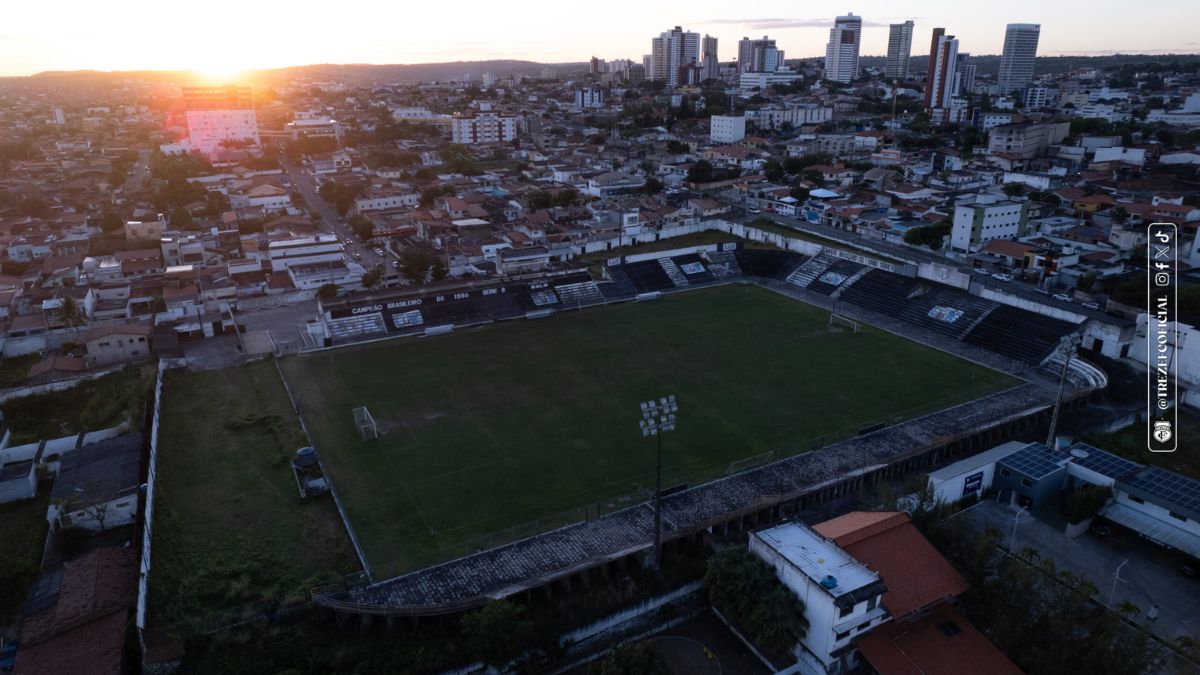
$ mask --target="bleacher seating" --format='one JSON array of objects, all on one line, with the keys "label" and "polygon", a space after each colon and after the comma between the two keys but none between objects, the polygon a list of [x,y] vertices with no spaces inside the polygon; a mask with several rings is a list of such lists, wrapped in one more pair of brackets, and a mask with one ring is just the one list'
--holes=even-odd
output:
[{"label": "bleacher seating", "polygon": [[[904,320],[930,330],[959,339],[975,321],[998,304],[953,288],[933,288],[929,292],[913,297],[903,308],[899,316]],[[956,317],[953,322],[930,316],[931,312],[944,318]]]},{"label": "bleacher seating", "polygon": [[582,283],[560,284],[555,287],[560,300],[563,307],[580,307],[604,303],[605,299],[595,282],[589,280]]},{"label": "bleacher seating", "polygon": [[1075,328],[1074,324],[1006,305],[999,305],[964,337],[963,341],[1027,363],[1039,364],[1055,349],[1061,338]]},{"label": "bleacher seating", "polygon": [[719,251],[706,253],[709,262],[708,269],[715,279],[735,278],[743,275],[742,269],[738,264],[736,255],[732,252],[726,251]]},{"label": "bleacher seating", "polygon": [[666,257],[658,259],[658,263],[671,281],[677,287],[685,287],[690,285],[688,279],[671,258]]},{"label": "bleacher seating", "polygon": [[607,300],[618,300],[632,298],[638,293],[637,288],[632,280],[621,266],[607,268],[612,281],[598,284],[598,288]]},{"label": "bleacher seating", "polygon": [[713,281],[715,278],[701,259],[699,255],[695,254],[672,257],[672,261],[683,274],[689,284],[701,284]]},{"label": "bleacher seating", "polygon": [[847,260],[836,260],[808,284],[808,289],[824,295],[830,295],[856,275],[864,266],[858,263]]},{"label": "bleacher seating", "polygon": [[534,306],[540,308],[553,306],[559,303],[559,299],[553,290],[538,290],[530,292],[530,300]]},{"label": "bleacher seating", "polygon": [[897,317],[907,303],[909,295],[917,285],[916,280],[881,270],[871,270],[841,294],[840,299],[887,316]]},{"label": "bleacher seating", "polygon": [[386,332],[383,316],[377,313],[330,320],[327,325],[331,337],[336,341],[342,339],[351,339],[376,334],[381,334]]},{"label": "bleacher seating", "polygon": [[650,260],[625,264],[623,268],[633,282],[638,292],[642,293],[667,290],[675,288],[675,284],[657,260]]},{"label": "bleacher seating", "polygon": [[476,309],[475,302],[470,299],[452,300],[439,303],[428,301],[421,305],[420,311],[427,325],[435,326],[446,324],[453,324],[470,323],[481,318]]},{"label": "bleacher seating", "polygon": [[855,306],[1027,363],[1040,364],[1075,326],[1070,323],[975,296],[963,290],[926,280],[916,279],[824,254],[811,259],[795,253],[775,250],[745,249],[659,258],[606,267],[611,281],[596,283],[585,270],[551,277],[530,286],[516,284],[458,294],[457,300],[444,291],[422,297],[420,304],[410,303],[408,311],[357,315],[327,321],[328,333],[338,342],[385,334],[412,333],[423,329],[528,316],[532,313],[550,313],[559,308],[577,308],[636,298],[640,293],[650,294],[742,276],[783,281]]},{"label": "bleacher seating", "polygon": [[511,318],[524,315],[527,308],[518,294],[514,293],[500,293],[493,295],[484,295],[475,299],[476,312],[482,317],[490,318],[495,320]]},{"label": "bleacher seating", "polygon": [[822,252],[793,271],[787,278],[787,282],[802,288],[806,288],[830,266],[837,262],[837,258]]},{"label": "bleacher seating", "polygon": [[746,276],[784,280],[798,267],[808,260],[805,256],[792,252],[763,249],[738,249],[735,254],[736,261]]}]

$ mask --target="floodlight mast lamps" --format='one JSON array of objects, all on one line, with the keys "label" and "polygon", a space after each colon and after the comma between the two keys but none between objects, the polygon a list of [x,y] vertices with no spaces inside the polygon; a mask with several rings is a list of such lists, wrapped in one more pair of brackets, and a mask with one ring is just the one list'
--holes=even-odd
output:
[{"label": "floodlight mast lamps", "polygon": [[641,419],[640,426],[643,437],[652,435],[656,437],[656,478],[654,498],[654,568],[656,575],[661,575],[662,543],[661,538],[661,502],[662,480],[662,434],[675,430],[676,416],[678,405],[674,394],[655,400],[640,402]]}]

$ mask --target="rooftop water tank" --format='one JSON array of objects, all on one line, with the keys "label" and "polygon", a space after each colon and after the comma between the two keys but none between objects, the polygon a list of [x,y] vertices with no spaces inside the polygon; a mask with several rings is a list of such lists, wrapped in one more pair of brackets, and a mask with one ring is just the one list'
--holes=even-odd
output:
[{"label": "rooftop water tank", "polygon": [[837,587],[838,583],[837,578],[831,575],[826,575],[820,582],[823,587],[827,589],[832,589]]}]

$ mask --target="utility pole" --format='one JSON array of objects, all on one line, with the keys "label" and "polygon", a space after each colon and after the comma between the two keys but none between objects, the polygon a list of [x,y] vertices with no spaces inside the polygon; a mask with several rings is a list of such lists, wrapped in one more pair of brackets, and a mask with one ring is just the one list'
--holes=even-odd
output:
[{"label": "utility pole", "polygon": [[1115,570],[1113,576],[1113,583],[1110,591],[1110,595],[1108,605],[1111,610],[1115,597],[1115,593],[1117,586],[1121,569],[1129,562],[1129,559],[1125,559]]}]

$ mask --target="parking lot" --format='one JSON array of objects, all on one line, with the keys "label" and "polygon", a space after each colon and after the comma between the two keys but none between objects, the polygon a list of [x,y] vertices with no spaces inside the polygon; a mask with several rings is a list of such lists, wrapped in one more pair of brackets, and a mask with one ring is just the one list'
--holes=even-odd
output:
[{"label": "parking lot", "polygon": [[[1016,524],[1014,536],[1015,507],[991,501],[984,501],[956,517],[966,518],[973,530],[981,531],[989,526],[1000,531],[1002,544],[1008,547],[1012,541],[1016,550],[1032,546],[1045,559],[1053,560],[1058,567],[1084,576],[1099,588],[1098,601],[1115,605],[1127,600],[1140,610],[1131,620],[1140,623],[1150,622],[1150,632],[1170,642],[1179,636],[1200,637],[1200,579],[1185,576],[1180,570],[1182,557],[1115,526],[1106,537],[1089,532],[1072,540],[1061,531],[1025,513]],[[1152,620],[1146,616],[1154,605],[1158,605],[1158,617]],[[1119,580],[1114,574],[1120,565]]]}]

